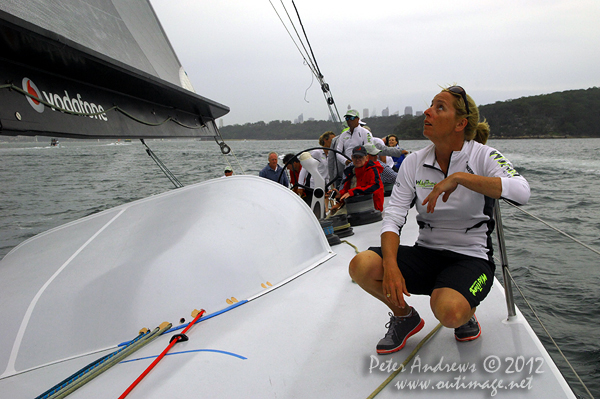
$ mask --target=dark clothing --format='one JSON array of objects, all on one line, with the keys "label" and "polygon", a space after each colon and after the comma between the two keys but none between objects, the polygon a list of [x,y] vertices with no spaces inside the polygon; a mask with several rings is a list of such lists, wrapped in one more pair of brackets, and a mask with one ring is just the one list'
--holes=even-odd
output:
[{"label": "dark clothing", "polygon": [[281,180],[278,179],[283,169],[281,166],[277,165],[277,169],[274,170],[268,165],[260,171],[259,174],[260,177],[263,177],[279,183],[285,186],[285,187],[289,187],[289,183],[287,175],[284,171],[283,175],[281,176]]},{"label": "dark clothing", "polygon": [[[397,260],[399,268],[405,280],[407,289],[411,294],[424,295],[431,295],[434,289],[441,288],[451,288],[462,294],[469,303],[472,308],[477,306],[488,294],[493,284],[495,266],[493,262],[478,258],[446,250],[435,250],[416,245],[411,247],[400,245],[398,251]],[[382,257],[381,247],[372,247],[368,249]]]}]

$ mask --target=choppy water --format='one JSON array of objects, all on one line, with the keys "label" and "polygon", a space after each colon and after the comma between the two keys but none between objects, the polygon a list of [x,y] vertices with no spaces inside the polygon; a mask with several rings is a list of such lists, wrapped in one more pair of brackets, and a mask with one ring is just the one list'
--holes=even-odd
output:
[{"label": "choppy water", "polygon": [[[37,143],[0,144],[0,258],[22,241],[46,230],[102,210],[168,190],[174,187],[148,156],[139,141],[126,145],[111,145],[107,142],[63,142],[61,148],[49,148],[48,141]],[[559,235],[542,224],[508,206],[502,206],[509,261],[515,279],[556,341],[594,395],[600,398],[600,334],[596,325],[600,315],[600,256],[593,253]],[[600,139],[571,139],[567,140],[512,140],[492,141],[488,144],[498,148],[530,182],[532,193],[530,202],[524,209],[600,251],[600,188],[597,183],[600,176]],[[294,153],[316,145],[316,141],[235,141],[229,143],[238,159],[223,156],[214,142],[186,141],[148,141],[149,145],[184,185],[222,176],[225,167],[231,163],[236,173],[256,174],[265,165],[268,152]],[[516,301],[578,395],[587,396],[547,338],[522,299],[516,294]],[[402,142],[408,150],[416,150],[426,145],[426,141]]]}]

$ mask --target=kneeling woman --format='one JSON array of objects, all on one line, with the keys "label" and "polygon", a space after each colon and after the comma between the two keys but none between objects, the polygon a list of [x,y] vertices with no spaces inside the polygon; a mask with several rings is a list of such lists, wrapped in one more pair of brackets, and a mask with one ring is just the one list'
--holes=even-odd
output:
[{"label": "kneeling woman", "polygon": [[[405,303],[404,295],[418,294],[431,296],[430,305],[435,316],[445,327],[454,328],[457,341],[468,341],[480,337],[480,327],[474,315],[476,308],[489,292],[494,278],[491,237],[494,225],[492,217],[493,199],[504,198],[519,204],[525,204],[531,195],[527,182],[497,150],[485,145],[490,130],[486,122],[480,122],[477,106],[460,86],[453,86],[443,90],[434,97],[430,108],[425,111],[424,134],[433,144],[408,156],[402,164],[389,204],[384,213],[380,247],[373,247],[357,255],[350,263],[350,275],[363,289],[388,306],[391,311],[387,334],[377,344],[377,353],[384,354],[398,351],[405,345],[407,338],[421,330],[424,324],[416,310]],[[420,227],[419,238],[414,246],[400,246],[399,234],[414,200],[418,212],[417,221]]]}]

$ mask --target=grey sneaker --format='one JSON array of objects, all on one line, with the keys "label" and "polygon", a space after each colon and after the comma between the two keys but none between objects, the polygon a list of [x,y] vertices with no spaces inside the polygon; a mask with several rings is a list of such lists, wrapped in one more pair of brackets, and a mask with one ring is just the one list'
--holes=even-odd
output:
[{"label": "grey sneaker", "polygon": [[467,341],[471,341],[477,339],[481,334],[481,329],[477,319],[474,314],[465,324],[457,328],[456,327],[454,332],[456,340],[463,342]]},{"label": "grey sneaker", "polygon": [[389,354],[401,350],[404,346],[408,338],[421,330],[425,324],[415,309],[411,307],[411,315],[404,317],[398,317],[389,312],[390,320],[386,325],[388,331],[384,337],[379,342],[376,348],[378,354]]}]

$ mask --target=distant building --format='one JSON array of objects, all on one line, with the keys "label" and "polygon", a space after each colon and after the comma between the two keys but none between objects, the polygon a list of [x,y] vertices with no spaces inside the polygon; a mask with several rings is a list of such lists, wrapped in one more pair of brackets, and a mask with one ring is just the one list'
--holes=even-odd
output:
[{"label": "distant building", "polygon": [[307,120],[310,121],[315,121],[315,118],[311,117]]},{"label": "distant building", "polygon": [[362,118],[365,119],[363,118],[368,118],[369,116],[369,110],[370,109],[367,108],[363,109],[363,113]]},{"label": "distant building", "polygon": [[411,116],[413,115],[413,111],[412,106],[406,106],[404,110],[404,115],[411,115]]},{"label": "distant building", "polygon": [[423,115],[423,111],[416,111],[415,116],[419,116]]},{"label": "distant building", "polygon": [[388,117],[389,115],[389,107],[387,107],[383,110],[382,111],[382,116],[384,117]]},{"label": "distant building", "polygon": [[298,123],[303,123],[304,121],[304,119],[303,114],[300,114],[297,119],[298,121]]},{"label": "distant building", "polygon": [[219,118],[219,123],[218,128],[220,128],[218,129],[223,128],[223,118],[221,118],[220,120]]}]

